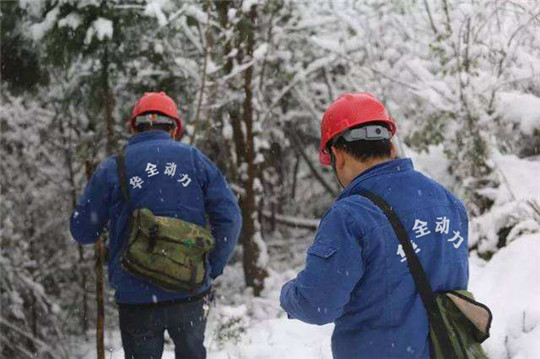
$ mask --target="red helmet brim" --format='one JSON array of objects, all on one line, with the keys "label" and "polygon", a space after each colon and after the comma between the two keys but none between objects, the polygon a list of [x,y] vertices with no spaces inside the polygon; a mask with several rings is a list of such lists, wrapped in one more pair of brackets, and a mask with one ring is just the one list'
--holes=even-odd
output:
[{"label": "red helmet brim", "polygon": [[322,150],[320,151],[319,152],[319,160],[320,164],[328,166],[332,165],[331,164],[331,156],[329,153],[323,152]]}]

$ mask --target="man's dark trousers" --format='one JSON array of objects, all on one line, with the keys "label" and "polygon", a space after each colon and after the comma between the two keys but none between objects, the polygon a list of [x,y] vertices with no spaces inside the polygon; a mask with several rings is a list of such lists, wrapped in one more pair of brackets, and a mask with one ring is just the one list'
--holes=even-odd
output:
[{"label": "man's dark trousers", "polygon": [[181,303],[164,303],[133,305],[119,304],[119,313],[121,336],[126,359],[158,359],[162,356],[164,345],[164,331],[167,330],[175,346],[175,357],[178,359],[182,358],[197,359],[206,357],[206,350],[203,343],[206,324],[206,319],[203,308],[204,300],[199,299],[193,302]]}]

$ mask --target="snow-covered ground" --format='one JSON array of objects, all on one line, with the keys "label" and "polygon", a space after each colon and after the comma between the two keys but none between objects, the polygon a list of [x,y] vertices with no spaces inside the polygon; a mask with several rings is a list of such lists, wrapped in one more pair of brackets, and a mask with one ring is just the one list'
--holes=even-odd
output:
[{"label": "snow-covered ground", "polygon": [[[317,326],[311,326],[295,320],[288,320],[284,312],[279,309],[279,293],[281,284],[288,278],[292,277],[292,271],[282,274],[272,270],[270,277],[267,281],[268,287],[261,298],[254,298],[249,290],[242,290],[242,277],[241,266],[235,266],[227,269],[222,279],[220,287],[227,288],[219,297],[209,316],[205,342],[208,352],[208,359],[259,358],[288,358],[292,359],[315,358],[331,358],[330,341],[333,325]],[[120,336],[118,330],[108,331],[105,339],[107,351],[106,357],[110,359],[124,359]],[[78,347],[78,358],[91,359],[95,358],[94,342],[90,341]],[[168,338],[163,358],[175,358],[172,343]]]},{"label": "snow-covered ground", "polygon": [[[262,297],[254,298],[250,291],[244,287],[241,263],[228,267],[217,285],[219,298],[210,315],[206,335],[209,359],[322,358],[331,358],[330,341],[333,325],[313,326],[287,319],[285,314],[279,307],[279,294],[281,285],[303,267],[305,252],[312,239],[312,233],[308,230],[296,230],[287,235],[268,239],[271,270]],[[482,259],[473,251],[470,260],[470,289],[479,301],[489,305],[494,315],[490,339],[485,342],[484,347],[491,359],[540,359],[540,232],[526,219],[521,230],[509,235],[507,246],[497,251],[488,262]],[[492,158],[497,168],[505,173],[505,183],[493,194],[496,198],[494,209],[482,219],[482,225],[499,227],[498,223],[489,223],[502,219],[507,208],[516,208],[532,200],[540,201],[540,164],[510,156],[497,155]],[[434,147],[431,156],[413,155],[419,168],[435,178],[444,177],[445,165],[443,161],[434,161],[432,157],[442,157]],[[106,337],[106,345],[109,350],[108,359],[124,358],[119,333],[113,330]],[[80,346],[78,351],[80,358],[95,358],[93,343]],[[169,339],[163,358],[175,358]],[[279,249],[287,241],[286,251]]]},{"label": "snow-covered ground", "polygon": [[471,257],[471,275],[470,288],[479,300],[489,306],[494,316],[491,332],[491,338],[486,341],[484,347],[487,351],[490,358],[540,358],[540,234],[529,234],[521,237],[498,251],[488,263],[477,258]]}]

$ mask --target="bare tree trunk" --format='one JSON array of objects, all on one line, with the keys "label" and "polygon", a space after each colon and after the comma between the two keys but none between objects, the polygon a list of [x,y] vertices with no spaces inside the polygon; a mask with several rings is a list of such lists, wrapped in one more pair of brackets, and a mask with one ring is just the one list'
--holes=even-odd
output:
[{"label": "bare tree trunk", "polygon": [[446,36],[450,36],[452,33],[452,28],[451,24],[450,11],[447,0],[442,0],[443,8],[445,15],[446,19],[446,23],[445,24],[447,33]]},{"label": "bare tree trunk", "polygon": [[292,186],[291,199],[294,201],[296,197],[297,184],[298,170],[299,172],[300,157],[298,156],[297,155],[296,159],[293,172],[293,179]]},{"label": "bare tree trunk", "polygon": [[[224,106],[219,108],[216,113],[216,117],[224,124],[227,119],[226,114],[231,122],[231,126],[233,130],[233,134],[232,143],[234,144],[227,147],[229,149],[235,148],[236,162],[229,167],[233,178],[237,181],[239,177],[238,171],[243,159],[243,154],[238,144],[243,143],[243,137],[241,131],[240,122],[238,112],[228,108],[228,106]],[[227,31],[230,25],[228,17],[228,13],[231,3],[227,1],[214,0],[218,16],[219,23],[223,31]],[[226,76],[232,73],[233,65],[233,60],[230,55],[226,60],[223,70],[223,75]],[[222,58],[224,58],[231,52],[232,48],[231,39],[226,39],[223,47]],[[226,143],[229,145],[230,143],[227,139]]]},{"label": "bare tree trunk", "polygon": [[438,31],[433,20],[432,14],[428,4],[427,0],[424,0],[424,6],[426,10],[430,24],[431,27],[433,31],[436,36],[438,35]]},{"label": "bare tree trunk", "polygon": [[[243,105],[243,112],[238,111],[235,107],[228,108],[233,134],[234,149],[236,157],[236,167],[247,172],[237,171],[236,176],[242,185],[243,189],[240,201],[243,219],[243,226],[240,240],[243,247],[243,265],[246,285],[254,288],[254,294],[259,296],[264,286],[264,280],[267,276],[266,270],[262,268],[259,262],[261,251],[257,214],[257,200],[254,184],[257,173],[255,163],[255,155],[253,125],[254,119],[253,96],[253,65],[244,71],[243,91],[245,95]],[[254,24],[257,16],[256,7],[253,5],[247,19],[247,26],[239,26],[234,30],[238,40],[234,43],[229,38],[223,47],[223,55],[229,55],[234,45],[240,49],[236,58],[240,64],[253,55],[255,41]],[[215,1],[221,27],[225,29],[229,29],[228,10],[232,7],[232,2],[220,1]],[[233,58],[229,56],[222,71],[225,76],[232,73],[233,65]],[[241,45],[243,41],[246,41],[245,55]],[[234,84],[230,82],[227,86],[234,88]]]},{"label": "bare tree trunk", "polygon": [[202,71],[202,77],[201,84],[196,112],[193,132],[190,141],[190,145],[193,145],[195,143],[198,130],[200,126],[200,114],[202,106],[204,99],[204,94],[206,85],[207,77],[208,57],[210,56],[211,36],[210,14],[211,14],[211,0],[206,0],[205,4],[207,19],[206,27],[205,32],[205,44],[203,64]]},{"label": "bare tree trunk", "polygon": [[112,154],[114,137],[113,128],[114,121],[113,116],[113,108],[114,104],[109,82],[109,76],[108,72],[109,68],[109,52],[106,46],[104,53],[102,61],[102,84],[104,112],[105,119],[106,137],[106,155],[108,156]]},{"label": "bare tree trunk", "polygon": [[[240,114],[234,107],[228,110],[230,116],[232,129],[233,129],[233,141],[235,145],[236,162],[238,169],[244,162],[244,157],[245,142],[242,129]],[[229,26],[228,19],[228,11],[233,3],[226,1],[216,0],[215,3],[219,14],[220,24],[224,30]],[[232,56],[229,56],[224,67],[224,75],[226,76],[232,73],[234,64]],[[228,55],[232,51],[233,45],[231,41],[227,41],[224,46],[223,54]]]},{"label": "bare tree trunk", "polygon": [[[82,295],[82,303],[83,309],[80,317],[82,333],[86,335],[88,328],[88,294],[86,290],[87,277],[86,268],[84,261],[84,249],[82,245],[78,243],[78,250],[80,271],[81,277],[80,288]],[[71,203],[73,209],[75,209],[77,199],[75,181],[75,174],[73,166],[73,160],[71,151],[67,146],[67,142],[65,139],[65,130],[63,125],[63,121],[58,121],[60,127],[60,131],[64,139],[64,148],[66,163],[68,169],[70,185]]]},{"label": "bare tree trunk", "polygon": [[[241,239],[243,246],[243,262],[246,284],[254,289],[254,295],[259,296],[264,287],[264,280],[268,275],[266,269],[261,267],[259,261],[261,253],[261,248],[255,238],[258,234],[255,221],[257,220],[256,214],[257,210],[256,195],[254,185],[254,181],[256,176],[254,139],[253,126],[253,86],[252,82],[253,78],[253,65],[245,70],[244,81],[244,90],[245,98],[243,108],[243,120],[246,130],[245,153],[245,162],[247,165],[247,175],[246,179],[243,183],[245,191],[245,196],[242,201],[242,212],[244,220],[244,225]],[[255,42],[254,35],[255,30],[254,28],[257,15],[256,6],[252,6],[249,15],[249,27],[246,28],[247,33],[246,54],[250,62],[253,55]]]}]

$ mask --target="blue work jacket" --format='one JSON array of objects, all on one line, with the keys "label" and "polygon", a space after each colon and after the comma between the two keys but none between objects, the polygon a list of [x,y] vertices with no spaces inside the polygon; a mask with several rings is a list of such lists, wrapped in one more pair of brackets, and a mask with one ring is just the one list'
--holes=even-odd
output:
[{"label": "blue work jacket", "polygon": [[70,227],[73,238],[84,245],[96,242],[105,227],[108,226],[110,242],[109,259],[109,281],[115,289],[116,301],[120,303],[147,303],[183,299],[207,291],[211,284],[211,278],[215,278],[221,274],[237,242],[241,226],[241,213],[235,197],[222,174],[210,160],[195,148],[175,141],[165,131],[151,131],[137,134],[130,139],[124,150],[128,184],[133,208],[149,208],[155,215],[179,218],[205,227],[207,215],[216,244],[214,251],[209,255],[209,268],[204,285],[193,292],[175,292],[163,290],[131,275],[122,268],[119,261],[122,250],[128,238],[127,225],[129,212],[120,189],[115,155],[110,157],[100,164],[90,180],[71,217]]},{"label": "blue work jacket", "polygon": [[465,207],[458,199],[442,186],[414,169],[411,159],[396,159],[376,165],[361,173],[341,194],[322,219],[313,243],[308,250],[305,269],[283,286],[280,299],[282,308],[292,317],[307,323],[320,325],[335,322],[332,340],[332,354],[339,359],[364,358],[429,358],[427,315],[408,268],[406,257],[390,223],[381,210],[366,198],[357,194],[363,190],[372,191],[390,204],[403,224],[434,291],[466,289],[468,282],[468,219]]}]

